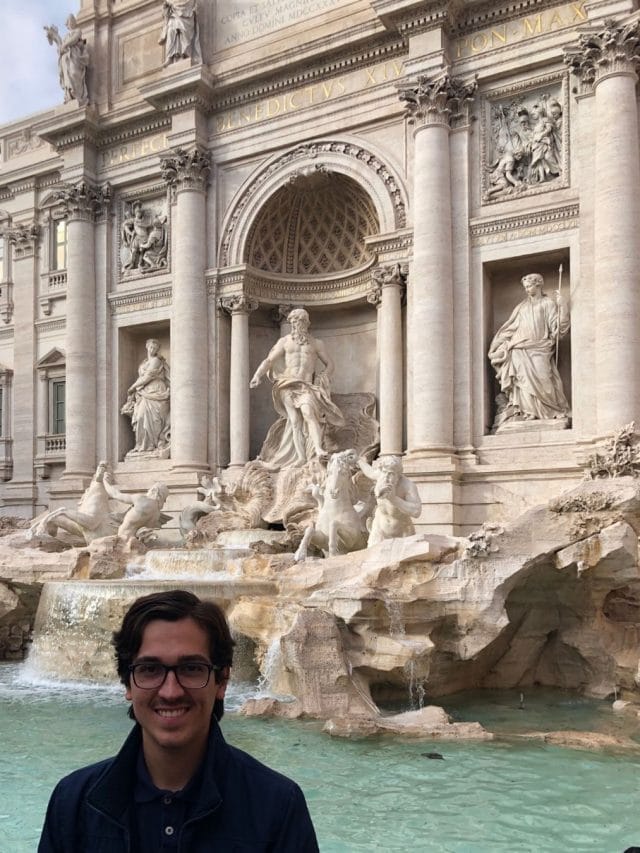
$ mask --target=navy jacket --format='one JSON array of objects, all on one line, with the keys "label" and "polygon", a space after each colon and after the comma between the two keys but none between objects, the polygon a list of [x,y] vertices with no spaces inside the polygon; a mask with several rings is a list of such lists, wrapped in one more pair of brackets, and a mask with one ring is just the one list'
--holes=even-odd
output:
[{"label": "navy jacket", "polygon": [[[192,817],[185,822],[179,837],[179,853],[317,853],[318,847],[314,830],[302,791],[294,782],[270,769],[242,751],[227,745],[216,720],[212,719],[209,741],[197,805]],[[135,853],[130,828],[135,822],[133,811],[137,759],[141,745],[141,729],[136,725],[117,756],[76,771],[59,781],[51,797],[37,853]]]}]

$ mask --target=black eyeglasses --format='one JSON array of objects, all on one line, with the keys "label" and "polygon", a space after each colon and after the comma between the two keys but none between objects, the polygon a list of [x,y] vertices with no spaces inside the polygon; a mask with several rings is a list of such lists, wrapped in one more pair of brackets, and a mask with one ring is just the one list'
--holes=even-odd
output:
[{"label": "black eyeglasses", "polygon": [[128,667],[136,686],[142,689],[158,689],[163,685],[169,672],[174,672],[177,681],[184,689],[200,689],[206,687],[209,682],[212,671],[220,671],[223,667],[199,661],[185,662],[170,666],[159,662],[151,661],[133,664]]}]

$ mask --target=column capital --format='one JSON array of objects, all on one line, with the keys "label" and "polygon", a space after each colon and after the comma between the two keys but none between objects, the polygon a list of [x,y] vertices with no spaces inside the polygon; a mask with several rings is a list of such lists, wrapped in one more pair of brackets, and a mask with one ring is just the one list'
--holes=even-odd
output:
[{"label": "column capital", "polygon": [[163,179],[171,186],[175,187],[177,191],[188,190],[197,190],[204,191],[206,186],[210,170],[210,161],[207,153],[198,148],[188,151],[183,148],[179,147],[174,149],[170,155],[161,159],[160,167]]},{"label": "column capital", "polygon": [[255,310],[259,307],[259,303],[249,298],[243,294],[238,294],[225,297],[220,297],[218,301],[218,307],[223,311],[231,315],[238,314],[248,314]]},{"label": "column capital", "polygon": [[405,103],[405,113],[409,120],[419,126],[439,125],[449,127],[468,122],[469,109],[477,88],[477,82],[475,78],[466,81],[450,76],[448,65],[438,73],[430,75],[421,74],[399,85],[398,89],[399,99]]},{"label": "column capital", "polygon": [[637,18],[626,24],[617,23],[614,18],[606,18],[600,28],[580,34],[577,45],[564,49],[564,62],[581,81],[585,88],[595,88],[600,81],[606,77],[620,75],[632,76],[637,79],[636,71],[640,62],[640,22]]},{"label": "column capital", "polygon": [[18,223],[6,229],[5,233],[13,247],[15,260],[34,256],[40,229],[38,225],[34,222],[28,223]]},{"label": "column capital", "polygon": [[92,222],[108,209],[111,199],[111,187],[109,183],[100,186],[94,185],[86,181],[81,181],[75,184],[67,183],[55,190],[54,196],[61,204],[69,221],[79,220]]},{"label": "column capital", "polygon": [[367,301],[377,307],[381,306],[383,288],[397,288],[402,293],[404,289],[406,280],[406,272],[403,272],[400,263],[393,263],[376,267],[372,272],[372,280],[367,295]]}]

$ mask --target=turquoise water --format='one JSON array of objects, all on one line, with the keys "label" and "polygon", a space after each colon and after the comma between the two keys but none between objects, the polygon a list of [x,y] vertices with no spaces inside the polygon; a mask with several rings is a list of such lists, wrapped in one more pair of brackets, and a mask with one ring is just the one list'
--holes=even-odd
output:
[{"label": "turquoise water", "polygon": [[[243,718],[233,713],[246,694],[232,691],[223,725],[227,740],[297,780],[305,791],[323,853],[370,851],[424,851],[428,853],[568,853],[620,853],[632,843],[640,844],[640,756],[579,752],[541,744],[510,740],[472,744],[379,737],[356,741],[331,738],[321,732],[319,724]],[[71,769],[115,753],[130,727],[120,688],[36,683],[24,679],[24,670],[17,666],[0,666],[0,730],[3,736],[0,763],[0,853],[31,853],[35,851],[48,796],[55,782]],[[572,728],[597,728],[613,716],[606,705],[551,693],[526,698],[524,711],[517,710],[518,694],[492,694],[452,698],[446,703],[458,718],[483,720],[509,731],[559,727],[555,721],[566,718]],[[430,760],[424,754],[438,751],[445,760]]]}]

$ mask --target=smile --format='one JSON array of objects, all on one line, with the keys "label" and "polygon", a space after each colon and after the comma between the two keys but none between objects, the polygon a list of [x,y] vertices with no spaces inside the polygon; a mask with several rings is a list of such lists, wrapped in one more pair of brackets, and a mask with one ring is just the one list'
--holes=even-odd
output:
[{"label": "smile", "polygon": [[186,713],[190,709],[186,708],[176,708],[174,709],[156,709],[156,713],[162,717],[171,718],[178,717]]}]

